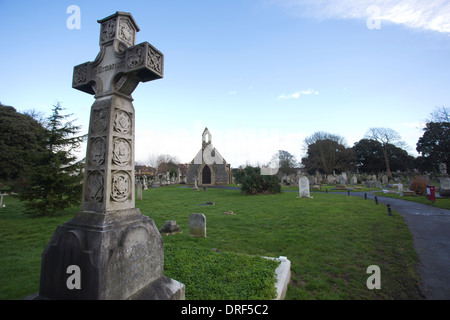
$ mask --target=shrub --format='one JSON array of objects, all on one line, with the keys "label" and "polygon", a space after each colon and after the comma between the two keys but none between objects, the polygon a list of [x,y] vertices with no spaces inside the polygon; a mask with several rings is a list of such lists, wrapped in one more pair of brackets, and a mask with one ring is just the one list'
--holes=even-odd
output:
[{"label": "shrub", "polygon": [[409,189],[413,191],[418,195],[426,195],[427,193],[426,187],[428,184],[427,180],[425,178],[418,176],[416,176],[411,183]]},{"label": "shrub", "polygon": [[248,195],[261,194],[281,193],[280,179],[276,176],[268,175],[260,175],[260,168],[248,166],[244,170],[244,175],[241,179],[241,192]]}]

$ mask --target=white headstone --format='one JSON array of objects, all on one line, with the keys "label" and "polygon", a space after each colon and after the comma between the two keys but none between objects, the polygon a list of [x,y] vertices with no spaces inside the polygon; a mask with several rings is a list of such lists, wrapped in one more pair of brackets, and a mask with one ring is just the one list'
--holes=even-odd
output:
[{"label": "white headstone", "polygon": [[308,178],[304,176],[302,176],[299,180],[299,194],[300,198],[308,198],[310,197],[310,193],[309,182]]},{"label": "white headstone", "polygon": [[189,221],[190,235],[203,238],[206,238],[206,218],[204,214],[196,213],[190,214]]}]

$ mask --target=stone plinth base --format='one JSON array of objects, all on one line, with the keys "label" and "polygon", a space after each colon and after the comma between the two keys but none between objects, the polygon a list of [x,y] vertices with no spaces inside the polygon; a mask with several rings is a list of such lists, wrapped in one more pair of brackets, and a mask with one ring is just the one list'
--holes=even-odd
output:
[{"label": "stone plinth base", "polygon": [[[153,220],[141,214],[137,208],[104,213],[86,212],[78,212],[73,219],[58,227],[43,253],[42,259],[39,298],[44,299],[69,300],[111,300],[144,299],[149,296],[158,299],[169,299],[184,298],[184,285],[164,276],[164,252],[162,238]],[[73,265],[80,271],[77,276],[73,270]],[[78,288],[72,288],[78,280]]]}]

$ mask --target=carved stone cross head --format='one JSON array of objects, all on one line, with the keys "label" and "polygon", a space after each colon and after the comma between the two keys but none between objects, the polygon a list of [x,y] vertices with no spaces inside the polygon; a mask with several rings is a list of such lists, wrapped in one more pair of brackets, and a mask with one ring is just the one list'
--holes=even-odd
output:
[{"label": "carved stone cross head", "polygon": [[147,42],[135,45],[136,33],[140,30],[130,13],[122,12],[116,12],[115,14],[98,21],[101,25],[100,38],[100,51],[96,58],[93,62],[87,62],[74,67],[73,80],[72,87],[81,91],[91,94],[95,94],[96,98],[112,94],[118,94],[130,98],[132,93],[140,82],[145,82],[162,78],[163,76],[163,54]]}]

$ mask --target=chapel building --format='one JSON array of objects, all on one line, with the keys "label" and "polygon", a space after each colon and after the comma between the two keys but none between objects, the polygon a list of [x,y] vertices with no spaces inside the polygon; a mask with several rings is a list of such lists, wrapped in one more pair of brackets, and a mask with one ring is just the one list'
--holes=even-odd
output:
[{"label": "chapel building", "polygon": [[187,184],[195,184],[195,178],[198,178],[198,186],[219,185],[223,185],[231,183],[232,177],[231,167],[215,148],[213,146],[211,142],[212,135],[206,127],[202,135],[202,147],[200,150],[191,162],[187,171]]}]

